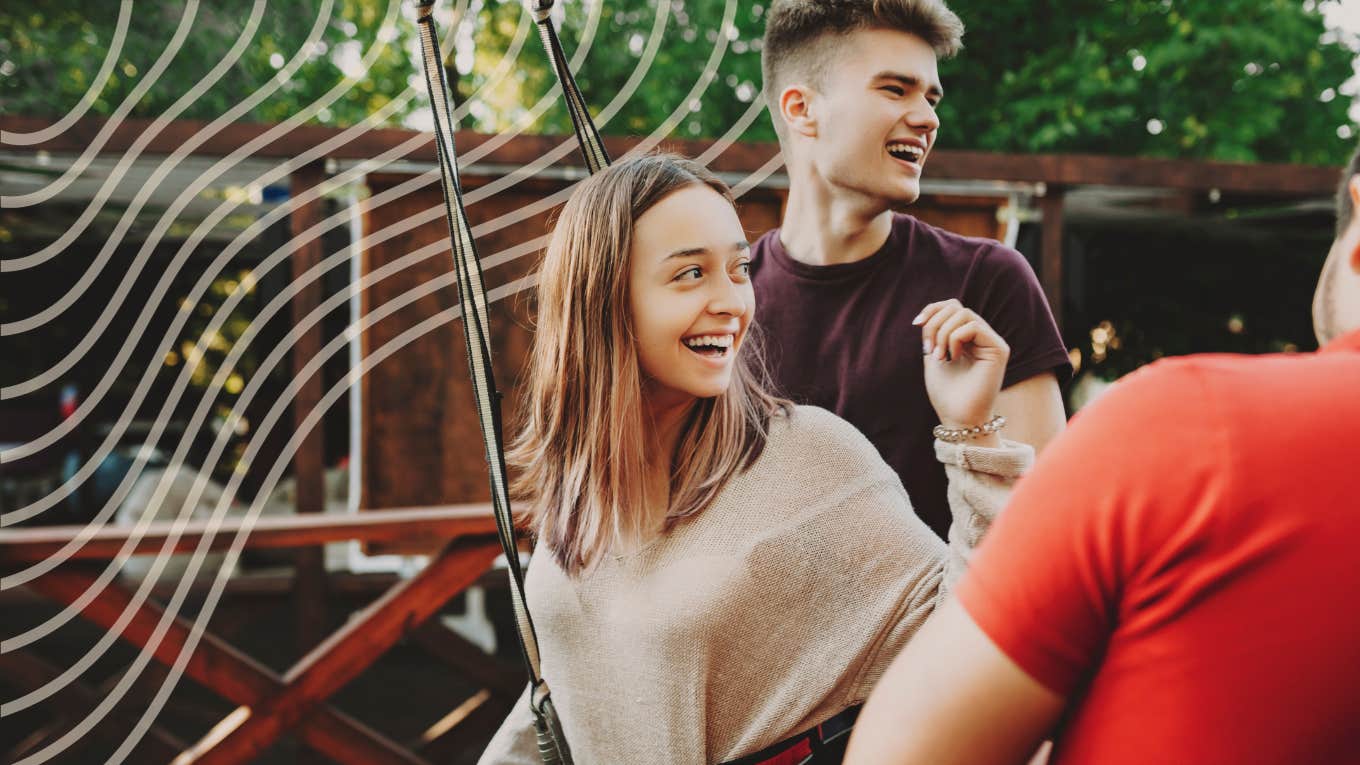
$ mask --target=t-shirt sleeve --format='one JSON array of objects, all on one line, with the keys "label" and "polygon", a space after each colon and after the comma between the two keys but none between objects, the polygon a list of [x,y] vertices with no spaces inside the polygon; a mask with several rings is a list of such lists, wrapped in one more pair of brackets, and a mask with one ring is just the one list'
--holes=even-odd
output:
[{"label": "t-shirt sleeve", "polygon": [[966,306],[979,313],[1009,343],[1011,354],[1002,387],[1007,387],[1047,371],[1054,371],[1061,386],[1071,377],[1072,369],[1067,351],[1042,288],[1033,270],[1022,254],[1008,247],[990,244],[980,252],[972,273],[968,277],[961,300]]},{"label": "t-shirt sleeve", "polygon": [[1009,505],[979,549],[955,592],[969,614],[994,643],[1032,677],[1060,695],[1071,694],[1098,662],[1114,630],[1134,619],[1144,593],[1153,593],[1159,585],[1149,579],[1166,575],[1156,562],[1184,557],[1183,545],[1206,532],[1213,517],[1204,487],[1221,486],[1212,457],[1228,453],[1227,437],[1215,429],[1203,383],[1191,362],[1164,362],[1132,374],[1075,417],[1067,432],[1050,446],[1018,486]]}]

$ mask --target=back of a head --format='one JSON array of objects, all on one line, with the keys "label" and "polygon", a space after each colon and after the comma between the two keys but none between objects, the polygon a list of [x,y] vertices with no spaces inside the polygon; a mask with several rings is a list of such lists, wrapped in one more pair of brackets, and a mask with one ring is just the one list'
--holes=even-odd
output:
[{"label": "back of a head", "polygon": [[1360,148],[1358,148],[1342,173],[1336,197],[1336,236],[1319,280],[1313,303],[1314,326],[1320,345],[1324,345],[1344,334],[1360,329],[1360,223],[1356,217],[1356,202],[1360,192]]},{"label": "back of a head", "polygon": [[850,33],[866,29],[885,29],[912,34],[926,42],[941,60],[955,55],[962,47],[963,23],[942,0],[774,0],[766,16],[766,27],[762,44],[763,93],[781,140],[786,136],[779,114],[778,99],[783,89],[793,82],[804,82],[815,86],[822,82],[828,64],[836,56],[838,44]]},{"label": "back of a head", "polygon": [[1336,195],[1336,232],[1338,237],[1345,233],[1354,219],[1355,209],[1354,203],[1349,192],[1350,180],[1360,174],[1360,145],[1358,145],[1349,162],[1343,170]]}]

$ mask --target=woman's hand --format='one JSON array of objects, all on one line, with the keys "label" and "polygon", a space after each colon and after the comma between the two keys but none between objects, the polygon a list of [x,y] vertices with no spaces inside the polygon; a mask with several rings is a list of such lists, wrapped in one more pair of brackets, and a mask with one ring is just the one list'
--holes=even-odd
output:
[{"label": "woman's hand", "polygon": [[994,415],[994,404],[1000,390],[1009,355],[1009,345],[978,315],[955,299],[929,304],[912,323],[922,326],[925,383],[929,399],[941,422],[947,427],[970,427],[987,422]]}]

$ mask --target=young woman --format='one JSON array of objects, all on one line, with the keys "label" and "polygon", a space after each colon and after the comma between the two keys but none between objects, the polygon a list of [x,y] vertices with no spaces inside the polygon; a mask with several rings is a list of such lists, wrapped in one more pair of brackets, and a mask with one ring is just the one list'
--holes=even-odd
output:
[{"label": "young woman", "polygon": [[[955,522],[946,546],[913,514],[900,481],[860,432],[825,410],[790,405],[764,390],[752,346],[754,301],[745,236],[728,189],[701,166],[679,158],[654,155],[625,160],[585,181],[564,208],[541,267],[525,416],[509,460],[518,468],[516,489],[537,543],[526,590],[540,641],[542,668],[575,760],[584,764],[761,762],[785,749],[816,749],[863,699],[899,649],[933,610],[1032,456],[1032,450],[987,432],[965,443],[937,442],[937,456],[949,472]],[[928,388],[943,424],[961,429],[988,422],[1008,355],[1006,344],[976,315],[951,300],[923,311]],[[538,763],[530,714],[522,697],[483,755],[481,763]],[[815,743],[795,736],[818,725]]]}]

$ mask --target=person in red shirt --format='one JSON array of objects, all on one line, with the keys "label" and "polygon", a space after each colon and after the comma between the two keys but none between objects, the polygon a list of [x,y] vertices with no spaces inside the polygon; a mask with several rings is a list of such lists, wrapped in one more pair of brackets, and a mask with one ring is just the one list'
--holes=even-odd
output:
[{"label": "person in red shirt", "polygon": [[849,747],[846,763],[1024,763],[1047,736],[1055,740],[1051,763],[1360,763],[1360,562],[1360,273],[1360,155],[1357,151],[1338,195],[1338,233],[1319,282],[1313,317],[1322,350],[1314,354],[1256,356],[1204,355],[1158,362],[1129,376],[1077,417],[1020,483],[1009,507],[993,527],[956,592],[897,658],[869,699]]}]

